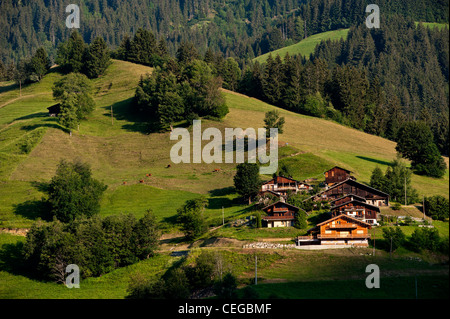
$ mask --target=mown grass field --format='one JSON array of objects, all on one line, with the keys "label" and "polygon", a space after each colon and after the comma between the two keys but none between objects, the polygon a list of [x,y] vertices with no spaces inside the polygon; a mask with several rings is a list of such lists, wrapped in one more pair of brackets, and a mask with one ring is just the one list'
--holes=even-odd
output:
[{"label": "mown grass field", "polygon": [[[17,86],[9,82],[2,84],[0,118],[0,227],[29,227],[36,218],[42,194],[40,183],[50,181],[61,159],[80,159],[90,164],[95,177],[107,184],[108,188],[102,201],[101,214],[132,213],[140,216],[150,207],[161,220],[169,220],[185,200],[204,195],[210,200],[206,213],[211,223],[221,219],[223,206],[226,219],[241,214],[246,208],[232,188],[235,164],[172,164],[170,158],[170,149],[176,142],[169,140],[169,133],[147,133],[146,123],[132,113],[132,98],[140,76],[151,72],[151,68],[122,61],[114,61],[104,76],[92,81],[97,108],[71,137],[58,123],[56,118],[48,117],[46,108],[54,103],[51,92],[52,84],[62,76],[54,69],[39,83],[24,86],[20,97]],[[330,121],[298,114],[280,109],[280,113],[286,118],[285,131],[280,137],[280,165],[287,165],[297,179],[315,178],[322,179],[324,170],[336,165],[352,170],[355,177],[364,182],[368,182],[373,169],[378,166],[385,170],[390,161],[396,157],[395,143]],[[230,112],[222,122],[202,120],[202,128],[217,127],[223,132],[226,127],[257,128],[263,125],[264,112],[275,108],[264,102],[229,91],[223,90]],[[420,194],[430,195],[439,194],[448,197],[448,171],[443,180],[414,175],[413,182]],[[23,150],[23,144],[32,144],[29,153]],[[221,171],[213,172],[217,167]]]},{"label": "mown grass field", "polygon": [[[54,104],[51,92],[52,84],[62,76],[53,69],[41,82],[22,87],[22,97],[16,85],[10,82],[0,84],[0,228],[29,228],[39,216],[43,198],[42,183],[51,179],[61,159],[80,159],[90,164],[94,176],[109,186],[101,202],[101,216],[131,212],[140,218],[150,208],[169,231],[177,210],[186,200],[202,196],[207,197],[208,205],[205,214],[211,227],[222,224],[222,207],[226,222],[250,214],[248,207],[235,192],[233,186],[235,164],[173,164],[170,160],[170,149],[176,141],[169,141],[169,133],[147,133],[146,123],[132,112],[132,98],[140,76],[151,72],[152,68],[115,60],[104,76],[92,81],[97,108],[71,137],[55,118],[48,117],[46,108]],[[324,170],[336,165],[350,169],[361,182],[368,182],[373,169],[378,166],[385,170],[390,161],[396,157],[395,143],[331,122],[278,109],[286,121],[284,133],[279,137],[280,164],[287,165],[297,179],[313,178],[322,179]],[[114,271],[99,278],[83,280],[83,290],[70,290],[58,284],[36,281],[17,271],[14,265],[22,237],[0,234],[0,298],[121,298],[125,296],[130,276],[140,271],[153,275],[159,274],[178,258],[162,253],[156,258]],[[202,128],[217,127],[223,132],[226,127],[258,128],[263,126],[264,113],[276,107],[255,99],[223,90],[230,112],[221,122],[202,120]],[[261,275],[268,280],[296,282],[305,281],[305,272],[294,263],[300,262],[307,273],[311,271],[309,279],[320,278],[338,280],[342,274],[320,274],[306,264],[315,255],[299,252],[294,255],[268,263],[261,270]],[[253,241],[268,237],[291,238],[299,234],[295,229],[251,230],[241,228],[220,228],[209,235]],[[413,185],[421,195],[441,194],[448,197],[449,187],[448,170],[446,176],[440,180],[413,175]],[[250,263],[247,268],[239,268],[238,274],[243,281],[250,277]],[[318,261],[333,264],[337,259],[331,255]],[[440,234],[445,235],[448,222],[440,226]],[[304,296],[294,288],[292,297]],[[233,255],[237,261],[245,257]],[[400,262],[398,269],[406,265]],[[261,176],[267,180],[271,176]]]},{"label": "mown grass field", "polygon": [[315,48],[320,42],[328,40],[333,40],[346,39],[349,29],[341,29],[337,30],[329,31],[312,35],[302,40],[295,44],[281,48],[259,56],[252,60],[260,63],[264,63],[267,59],[270,54],[274,57],[278,55],[283,59],[287,52],[291,56],[299,54],[309,59],[310,54],[313,53]]},{"label": "mown grass field", "polygon": [[[398,298],[415,299],[414,279],[418,278],[418,298],[449,298],[448,277],[448,266],[440,264],[438,259],[425,260],[421,254],[414,255],[415,259],[397,253],[390,259],[388,252],[377,250],[376,256],[371,256],[372,249],[345,249],[322,251],[268,250],[203,248],[192,250],[188,258],[188,262],[200,253],[201,249],[207,249],[222,256],[224,268],[233,272],[238,278],[240,288],[254,282],[254,266],[255,254],[258,258],[258,285],[253,287],[258,293],[260,298],[305,298],[309,299],[324,298]],[[51,282],[43,282],[30,278],[20,271],[19,262],[20,247],[25,238],[6,234],[0,234],[0,294],[0,298],[55,299],[122,299],[128,295],[128,285],[132,277],[143,273],[148,278],[159,277],[182,257],[172,257],[164,251],[152,258],[116,270],[97,278],[81,279],[80,289],[68,289],[64,285]],[[368,275],[365,271],[366,265],[376,263],[380,268],[380,289],[366,289],[365,279]]]}]

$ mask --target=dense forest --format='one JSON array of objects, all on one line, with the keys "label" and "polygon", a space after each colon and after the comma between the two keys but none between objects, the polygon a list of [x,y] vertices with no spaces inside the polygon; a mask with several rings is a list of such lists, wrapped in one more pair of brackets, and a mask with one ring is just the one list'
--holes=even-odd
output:
[{"label": "dense forest", "polygon": [[309,60],[299,57],[269,57],[264,65],[252,64],[246,68],[240,87],[241,92],[264,100],[272,104],[305,114],[321,117],[325,117],[369,133],[385,137],[396,141],[398,131],[403,124],[409,121],[423,120],[433,131],[436,143],[441,153],[448,155],[449,111],[448,79],[449,75],[449,28],[440,30],[427,28],[420,24],[416,26],[413,20],[394,15],[382,22],[386,26],[379,29],[368,29],[364,23],[351,27],[347,39],[338,41],[325,41],[318,45]]},{"label": "dense forest", "polygon": [[[396,141],[398,132],[405,123],[421,120],[432,130],[435,143],[442,154],[449,155],[449,85],[449,29],[426,28],[416,21],[448,22],[448,0],[378,1],[381,13],[381,29],[368,29],[364,23],[366,17],[365,8],[370,1],[358,0],[206,0],[166,0],[144,1],[105,0],[85,1],[80,4],[81,13],[80,42],[97,43],[100,53],[108,45],[113,57],[164,69],[158,76],[176,75],[173,89],[181,100],[190,100],[178,88],[187,77],[180,76],[178,63],[185,64],[185,59],[202,60],[209,66],[197,63],[198,68],[210,71],[209,77],[226,88],[259,98],[275,105],[305,114],[331,119],[343,124]],[[30,74],[39,80],[41,74],[30,60],[44,60],[35,58],[43,49],[49,60],[57,63],[64,59],[65,44],[72,30],[65,27],[66,7],[54,0],[31,1],[25,0],[0,1],[0,78],[15,79],[19,84],[28,79],[19,73]],[[323,41],[309,58],[300,56],[271,57],[262,65],[251,61],[253,57],[299,41],[313,34],[339,28],[350,28],[346,41]],[[150,84],[155,79],[145,79],[139,84],[147,93],[154,89]],[[204,111],[182,108],[179,116],[196,115]],[[89,51],[80,48],[86,57]],[[166,127],[171,121],[163,120]],[[160,122],[162,113],[157,112]]]},{"label": "dense forest", "polygon": [[[81,14],[79,31],[85,42],[90,43],[97,37],[102,37],[112,49],[116,48],[122,41],[125,34],[133,34],[140,28],[148,29],[167,42],[169,53],[174,54],[182,41],[190,40],[203,55],[208,48],[225,55],[240,59],[250,58],[298,41],[305,37],[320,32],[341,28],[347,28],[366,19],[365,7],[372,2],[367,0],[185,0],[84,0],[78,2]],[[64,11],[67,3],[55,0],[2,0],[0,4],[0,60],[5,64],[33,54],[38,47],[44,47],[51,58],[55,58],[57,46],[68,38],[71,32],[65,25],[68,14]],[[440,22],[448,22],[448,0],[417,0],[401,1],[377,0],[382,15],[399,14],[417,21]]]}]

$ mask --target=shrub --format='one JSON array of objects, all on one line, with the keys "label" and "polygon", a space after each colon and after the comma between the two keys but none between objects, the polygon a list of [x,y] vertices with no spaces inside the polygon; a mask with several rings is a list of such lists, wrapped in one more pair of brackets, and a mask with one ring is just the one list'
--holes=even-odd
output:
[{"label": "shrub", "polygon": [[424,201],[425,209],[425,214],[436,220],[444,220],[449,217],[449,199],[439,195],[435,195],[437,196],[425,197]]},{"label": "shrub", "polygon": [[410,243],[414,250],[417,251],[423,250],[423,249],[432,251],[436,251],[440,248],[441,240],[437,228],[417,228],[413,233],[410,239]]},{"label": "shrub", "polygon": [[93,178],[89,165],[79,162],[70,163],[66,161],[62,160],[58,167],[55,175],[52,179],[47,189],[48,196],[48,202],[51,207],[51,214],[59,220],[63,222],[69,222],[78,217],[82,217],[89,218],[99,212],[100,208],[100,199],[107,186],[101,182]]},{"label": "shrub", "polygon": [[405,241],[406,238],[400,227],[396,226],[398,227],[386,227],[382,229],[383,231],[383,237],[388,243],[388,247],[391,247],[391,242],[392,244],[392,251],[394,251],[401,246],[402,246]]},{"label": "shrub", "polygon": [[65,277],[65,267],[69,264],[77,264],[83,278],[94,276],[98,276],[111,271],[115,268],[131,264],[141,259],[147,258],[155,251],[159,238],[158,226],[153,217],[147,215],[137,221],[133,215],[126,215],[110,216],[102,220],[98,217],[82,220],[78,219],[68,225],[57,220],[45,224],[41,222],[35,223],[27,234],[24,250],[24,255],[27,266],[41,278],[60,281]]}]

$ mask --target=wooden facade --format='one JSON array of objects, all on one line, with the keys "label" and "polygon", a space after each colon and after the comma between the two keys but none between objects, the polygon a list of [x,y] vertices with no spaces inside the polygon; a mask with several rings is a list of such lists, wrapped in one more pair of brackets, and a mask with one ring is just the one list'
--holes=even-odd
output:
[{"label": "wooden facade", "polygon": [[263,211],[268,215],[262,217],[263,227],[269,227],[267,228],[278,227],[289,227],[294,225],[295,215],[299,212],[300,208],[286,203],[282,201],[277,201],[279,202],[274,203],[263,208]]},{"label": "wooden facade", "polygon": [[344,214],[362,221],[372,225],[376,225],[378,224],[377,220],[380,210],[378,206],[374,206],[367,203],[356,200],[351,200],[332,207],[331,208],[332,217],[335,217]]},{"label": "wooden facade", "polygon": [[[369,230],[371,225],[355,218],[342,214],[318,224],[314,228],[309,230],[310,238],[313,238],[320,242],[320,245],[338,245],[361,246],[368,246],[368,240],[370,237]],[[301,243],[301,238],[296,241]]]},{"label": "wooden facade", "polygon": [[268,191],[272,191],[284,196],[290,191],[291,192],[297,193],[300,191],[307,191],[313,188],[312,186],[304,182],[298,181],[294,179],[288,177],[280,176],[276,177],[263,183],[261,187],[261,192]]},{"label": "wooden facade", "polygon": [[330,186],[331,185],[342,182],[350,178],[352,178],[351,173],[351,171],[342,168],[337,166],[336,166],[331,169],[327,171],[324,173],[325,177],[325,183]]},{"label": "wooden facade", "polygon": [[348,194],[350,195],[345,195],[330,202],[331,206],[337,206],[339,205],[350,201],[357,200],[362,202],[366,202],[365,198],[352,194]]},{"label": "wooden facade", "polygon": [[389,195],[385,193],[373,188],[369,186],[358,182],[352,179],[347,179],[346,181],[336,184],[325,190],[311,197],[312,199],[317,201],[322,200],[335,200],[344,196],[350,195],[352,194],[364,198],[366,202],[375,206],[389,206]]}]

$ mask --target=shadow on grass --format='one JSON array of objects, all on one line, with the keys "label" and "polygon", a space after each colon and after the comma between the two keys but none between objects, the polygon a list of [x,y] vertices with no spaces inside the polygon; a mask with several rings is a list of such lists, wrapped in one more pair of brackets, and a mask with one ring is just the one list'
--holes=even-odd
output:
[{"label": "shadow on grass", "polygon": [[37,112],[39,113],[35,113],[24,116],[14,119],[14,121],[25,120],[31,119],[40,118],[48,117],[48,113],[46,112]]},{"label": "shadow on grass", "polygon": [[236,193],[236,191],[234,187],[231,186],[223,188],[217,189],[216,189],[209,191],[210,195],[214,197],[224,196],[229,195]]},{"label": "shadow on grass", "polygon": [[24,246],[23,242],[19,242],[12,244],[2,244],[0,251],[0,270],[16,275],[24,275],[28,277],[29,275],[25,273],[25,263],[23,255],[23,246]]},{"label": "shadow on grass", "polygon": [[70,131],[62,126],[54,120],[53,119],[49,119],[47,120],[43,120],[49,122],[51,121],[51,123],[44,123],[46,122],[29,125],[26,125],[20,128],[23,130],[28,131],[32,131],[36,129],[41,127],[45,127],[57,129],[69,134]]},{"label": "shadow on grass", "polygon": [[14,82],[12,83],[4,86],[0,86],[0,93],[4,93],[15,89],[19,88],[19,85]]},{"label": "shadow on grass", "polygon": [[32,220],[36,220],[39,218],[47,220],[50,220],[49,211],[50,211],[49,204],[44,200],[30,200],[14,205],[14,211],[13,209],[14,214],[19,215],[27,219]]},{"label": "shadow on grass", "polygon": [[360,159],[361,159],[375,163],[382,165],[390,166],[392,164],[389,162],[385,161],[371,158],[363,156],[355,156]]},{"label": "shadow on grass", "polygon": [[[114,120],[118,120],[129,122],[128,124],[123,124],[122,127],[124,129],[131,132],[138,132],[143,134],[147,134],[161,132],[166,132],[166,129],[161,129],[158,119],[152,119],[150,114],[141,113],[136,110],[133,105],[134,101],[133,97],[115,103],[110,106],[104,106],[105,113],[103,115],[107,117],[111,117],[111,110],[112,108]],[[181,127],[185,128],[189,127],[189,123],[184,120],[173,124],[173,128]]]}]

